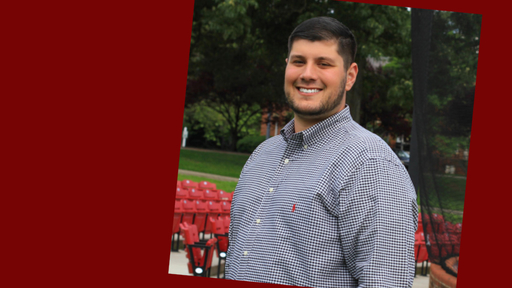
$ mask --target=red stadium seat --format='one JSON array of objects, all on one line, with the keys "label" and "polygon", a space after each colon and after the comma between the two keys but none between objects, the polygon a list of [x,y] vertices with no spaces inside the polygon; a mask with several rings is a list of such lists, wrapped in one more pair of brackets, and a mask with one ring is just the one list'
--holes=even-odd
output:
[{"label": "red stadium seat", "polygon": [[181,188],[182,186],[182,185],[181,181],[177,180],[177,184],[176,188]]},{"label": "red stadium seat", "polygon": [[230,201],[220,201],[222,202],[220,204],[222,213],[221,211],[222,216],[226,215],[230,215],[231,203]]},{"label": "red stadium seat", "polygon": [[183,212],[181,200],[175,200],[174,215],[173,229],[173,233],[175,233],[179,232],[179,225],[181,221],[181,217]]},{"label": "red stadium seat", "polygon": [[232,201],[232,197],[233,193],[229,193],[222,190],[217,190],[218,192],[218,199],[221,200],[225,200]]},{"label": "red stadium seat", "polygon": [[178,187],[177,189],[176,187],[176,199],[188,199],[189,197],[189,193],[188,189],[184,188],[182,188]]},{"label": "red stadium seat", "polygon": [[182,213],[183,213],[182,204],[180,200],[175,200],[174,215],[173,228],[172,232],[171,249],[173,251],[178,251],[179,247],[179,231],[180,229],[179,224],[181,223]]},{"label": "red stadium seat", "polygon": [[[425,262],[428,262],[428,255],[425,243],[424,235],[423,232],[421,232],[415,234],[415,255],[416,263],[422,263],[421,271],[421,275],[422,275],[426,276],[427,274],[428,264]],[[425,264],[425,268],[424,267]]]},{"label": "red stadium seat", "polygon": [[217,190],[206,189],[204,190],[203,191],[204,199],[207,200],[218,200],[218,194]]},{"label": "red stadium seat", "polygon": [[181,181],[183,189],[184,188],[196,188],[197,190],[198,186],[198,183],[187,179],[185,179]]},{"label": "red stadium seat", "polygon": [[217,184],[206,181],[200,181],[198,184],[198,188],[200,189],[207,190],[205,189],[214,190],[216,189],[216,185]]},{"label": "red stadium seat", "polygon": [[189,198],[192,199],[203,199],[204,197],[204,195],[203,190],[202,190],[195,188],[190,188],[189,191]]},{"label": "red stadium seat", "polygon": [[230,216],[228,215],[224,215],[224,224],[225,232],[227,233],[229,232],[230,220]]},{"label": "red stadium seat", "polygon": [[[208,217],[214,217],[215,220],[222,212],[220,201],[216,201],[210,200],[211,201],[207,201],[208,209],[209,210]],[[212,234],[212,228],[211,223],[210,221],[206,221],[206,225],[203,236],[203,240],[206,234]]]},{"label": "red stadium seat", "polygon": [[208,205],[206,200],[202,200],[199,199],[195,200],[196,206],[196,212],[193,225],[194,223],[197,227],[199,233],[204,232],[204,231],[206,224],[207,215],[209,211],[208,209]]},{"label": "red stadium seat", "polygon": [[194,223],[194,216],[196,213],[196,207],[195,200],[189,199],[183,199],[181,200],[182,204],[183,214],[181,222],[182,223],[186,222],[187,223]]},{"label": "red stadium seat", "polygon": [[423,232],[424,232],[423,229],[423,225],[421,213],[418,213],[418,225],[416,233]]},{"label": "red stadium seat", "polygon": [[229,241],[228,235],[224,228],[224,221],[222,217],[218,217],[216,220],[214,217],[209,217],[209,222],[211,223],[212,229],[214,235],[217,240],[216,248],[217,254],[218,259],[219,257],[218,266],[218,270],[217,268],[218,273],[217,278],[220,278],[220,273],[221,261],[226,260]]},{"label": "red stadium seat", "polygon": [[430,218],[432,223],[434,233],[440,234],[444,234],[445,232],[445,221],[443,216],[439,214],[433,213]]},{"label": "red stadium seat", "polygon": [[432,232],[432,228],[429,215],[427,214],[420,214],[422,215],[421,220],[422,218],[422,223],[423,229],[426,234],[430,234]]},{"label": "red stadium seat", "polygon": [[217,239],[213,238],[205,242],[199,241],[197,229],[196,225],[189,225],[185,222],[179,225],[183,236],[185,240],[187,256],[189,260],[188,266],[189,270],[189,273],[191,273],[195,276],[210,277],[211,264],[213,256],[213,251],[217,241]]},{"label": "red stadium seat", "polygon": [[207,203],[209,211],[209,216],[215,217],[219,216],[222,212],[220,201],[216,201],[210,200],[211,201],[207,201]]}]

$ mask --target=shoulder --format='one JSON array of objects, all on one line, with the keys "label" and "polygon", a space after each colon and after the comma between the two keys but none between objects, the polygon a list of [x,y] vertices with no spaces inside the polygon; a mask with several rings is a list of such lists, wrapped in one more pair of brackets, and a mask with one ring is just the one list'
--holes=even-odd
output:
[{"label": "shoulder", "polygon": [[253,151],[248,159],[245,164],[241,172],[241,176],[245,172],[252,162],[253,162],[259,158],[264,157],[268,157],[273,156],[278,157],[275,155],[270,155],[278,153],[279,149],[278,148],[283,146],[286,144],[285,141],[281,135],[277,135],[269,138],[263,142]]},{"label": "shoulder", "polygon": [[348,151],[355,156],[359,157],[362,161],[377,160],[382,160],[400,164],[401,163],[391,148],[382,138],[370,131],[364,128],[354,121],[345,126],[346,132],[346,146]]},{"label": "shoulder", "polygon": [[257,147],[251,154],[247,162],[249,162],[261,155],[265,154],[265,151],[273,150],[276,148],[286,143],[281,135],[276,135],[278,136],[274,136],[267,139],[259,145]]},{"label": "shoulder", "polygon": [[[348,169],[340,171],[341,175],[345,177],[340,177],[340,187],[377,187],[385,184],[387,188],[383,190],[386,195],[408,195],[416,200],[415,190],[410,178],[409,173],[398,157],[388,144],[379,136],[365,129],[355,122],[347,126],[347,144],[342,156],[338,155],[339,159],[349,159],[341,161],[348,161],[349,165],[345,165]],[[377,195],[374,190],[368,195]],[[394,187],[390,193],[388,187]]]},{"label": "shoulder", "polygon": [[348,179],[366,166],[378,166],[383,164],[395,170],[399,173],[406,172],[405,168],[394,152],[386,142],[377,135],[369,131],[358,124],[354,121],[352,121],[340,128],[327,152],[332,155],[332,160],[340,179]]}]

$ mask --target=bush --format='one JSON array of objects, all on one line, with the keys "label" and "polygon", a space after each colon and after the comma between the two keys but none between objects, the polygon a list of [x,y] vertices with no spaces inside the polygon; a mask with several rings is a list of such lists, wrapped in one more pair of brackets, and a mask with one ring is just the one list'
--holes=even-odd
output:
[{"label": "bush", "polygon": [[237,150],[238,152],[251,153],[256,149],[259,144],[266,140],[266,136],[265,135],[261,136],[257,135],[258,136],[247,136],[241,139],[237,142]]}]

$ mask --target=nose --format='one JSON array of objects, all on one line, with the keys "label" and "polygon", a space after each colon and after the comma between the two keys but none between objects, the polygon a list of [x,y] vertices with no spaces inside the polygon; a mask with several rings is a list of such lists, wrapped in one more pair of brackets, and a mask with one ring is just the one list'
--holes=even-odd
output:
[{"label": "nose", "polygon": [[313,64],[315,63],[308,63],[302,68],[304,69],[301,75],[300,74],[300,79],[303,81],[307,81],[307,82],[311,81],[315,81],[317,79],[316,66]]}]

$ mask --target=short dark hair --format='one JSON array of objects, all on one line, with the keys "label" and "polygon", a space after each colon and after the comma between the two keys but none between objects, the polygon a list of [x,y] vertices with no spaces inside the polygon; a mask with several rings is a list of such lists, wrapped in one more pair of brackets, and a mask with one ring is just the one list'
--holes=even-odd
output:
[{"label": "short dark hair", "polygon": [[338,53],[343,59],[346,71],[350,65],[354,62],[357,48],[355,37],[352,33],[349,28],[334,18],[322,16],[324,17],[317,17],[309,19],[299,24],[293,31],[289,37],[288,42],[288,57],[291,51],[293,43],[296,38],[312,41],[333,40],[338,41]]}]

